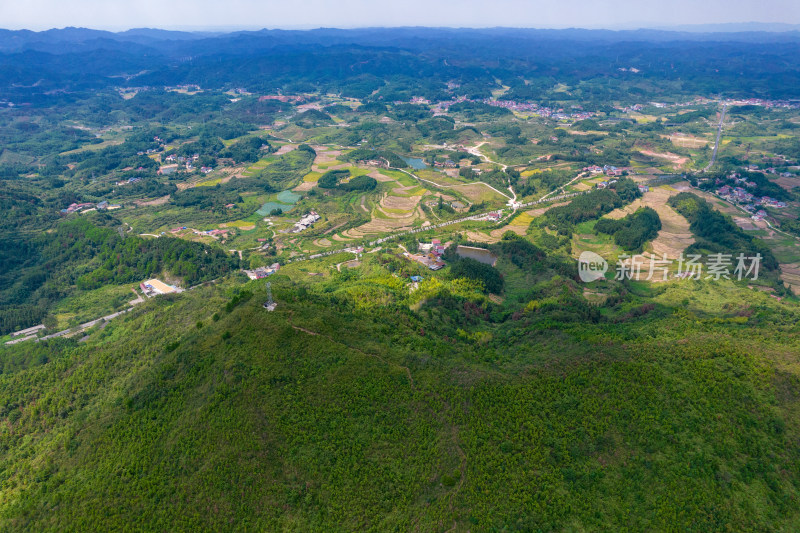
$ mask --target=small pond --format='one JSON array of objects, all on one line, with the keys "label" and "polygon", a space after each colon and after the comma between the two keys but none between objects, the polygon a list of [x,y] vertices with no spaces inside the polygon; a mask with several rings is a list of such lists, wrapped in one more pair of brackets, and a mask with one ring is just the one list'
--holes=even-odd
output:
[{"label": "small pond", "polygon": [[290,190],[286,190],[279,193],[277,197],[278,202],[272,201],[264,203],[256,213],[260,216],[266,216],[275,209],[281,209],[282,212],[286,212],[292,208],[294,204],[300,200],[302,196]]},{"label": "small pond", "polygon": [[421,170],[426,168],[429,166],[421,158],[405,157],[401,157],[405,162],[415,170]]},{"label": "small pond", "polygon": [[496,256],[488,250],[481,248],[463,246],[459,245],[456,250],[457,256],[469,258],[491,266],[494,266],[497,260],[497,256]]}]

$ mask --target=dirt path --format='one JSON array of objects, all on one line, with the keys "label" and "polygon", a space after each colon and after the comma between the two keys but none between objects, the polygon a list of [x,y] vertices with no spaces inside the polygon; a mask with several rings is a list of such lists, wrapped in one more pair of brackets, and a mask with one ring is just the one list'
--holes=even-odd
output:
[{"label": "dirt path", "polygon": [[470,148],[466,148],[467,152],[482,159],[486,162],[498,165],[505,171],[508,167],[507,165],[494,161],[490,159],[479,150],[480,147],[488,143],[488,141],[484,141],[479,143],[475,146]]},{"label": "dirt path", "polygon": [[354,347],[350,346],[339,340],[337,340],[328,335],[318,333],[292,324],[291,319],[293,313],[291,309],[287,315],[287,320],[293,329],[315,336],[320,336],[335,344],[341,345],[348,349],[359,353],[367,357],[374,358],[393,368],[403,371],[406,375],[412,388],[415,388],[415,384],[409,368],[387,360],[376,354],[371,354]]},{"label": "dirt path", "polygon": [[291,327],[296,330],[304,332],[310,335],[316,336],[320,334],[317,333],[309,330],[298,326],[292,325]]},{"label": "dirt path", "polygon": [[455,188],[460,187],[466,185],[473,185],[478,184],[487,187],[502,196],[510,200],[514,200],[511,197],[488,184],[482,181],[478,181],[466,184],[450,185],[446,185],[440,184],[428,179],[422,178],[414,174],[403,169],[397,168],[392,168],[390,169],[402,172],[419,181],[429,183],[439,188]]},{"label": "dirt path", "polygon": [[330,233],[347,224],[349,222],[347,221],[346,221],[331,228],[330,228],[323,233],[323,235],[326,235]]}]

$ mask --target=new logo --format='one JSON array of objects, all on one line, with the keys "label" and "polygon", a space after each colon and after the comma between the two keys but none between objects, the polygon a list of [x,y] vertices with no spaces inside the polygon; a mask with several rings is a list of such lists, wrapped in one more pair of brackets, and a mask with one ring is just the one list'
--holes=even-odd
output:
[{"label": "new logo", "polygon": [[585,251],[580,254],[578,261],[579,275],[582,282],[589,283],[604,278],[605,273],[608,271],[608,263],[604,258],[593,252]]}]

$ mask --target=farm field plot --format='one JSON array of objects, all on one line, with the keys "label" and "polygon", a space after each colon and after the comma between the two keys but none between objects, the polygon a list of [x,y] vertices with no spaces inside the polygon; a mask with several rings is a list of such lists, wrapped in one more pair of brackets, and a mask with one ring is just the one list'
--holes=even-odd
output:
[{"label": "farm field plot", "polygon": [[367,223],[352,229],[346,230],[340,235],[346,239],[360,239],[364,237],[377,235],[385,233],[410,229],[415,221],[422,218],[421,214],[414,211],[410,216],[404,217],[382,218],[377,217]]},{"label": "farm field plot", "polygon": [[625,207],[613,211],[605,216],[614,219],[620,219],[642,207],[650,207],[657,212],[661,221],[662,227],[657,236],[651,243],[651,251],[660,257],[666,254],[668,258],[676,258],[689,246],[695,242],[687,220],[667,205],[668,199],[682,191],[678,188],[667,186],[653,187],[641,197]]},{"label": "farm field plot", "polygon": [[429,192],[428,190],[422,187],[418,186],[411,186],[407,187],[402,186],[398,187],[394,187],[390,194],[391,196],[406,197],[423,196]]},{"label": "farm field plot", "polygon": [[709,144],[711,140],[689,135],[685,134],[674,134],[668,137],[671,142],[676,146],[684,148],[701,148]]},{"label": "farm field plot", "polygon": [[759,229],[748,232],[751,234],[763,240],[773,253],[780,264],[781,272],[781,279],[789,285],[796,294],[800,294],[800,239],[776,231],[770,228],[762,221],[759,225]]},{"label": "farm field plot", "polygon": [[792,289],[795,294],[800,294],[800,262],[796,263],[788,264],[781,264],[781,279]]},{"label": "farm field plot", "polygon": [[611,269],[616,259],[623,250],[615,244],[612,236],[595,232],[594,227],[597,220],[592,220],[577,225],[573,234],[572,243],[572,254],[576,259],[583,251],[590,251],[598,254],[608,261]]},{"label": "farm field plot", "polygon": [[299,185],[295,186],[292,190],[299,193],[307,192],[313,189],[316,184],[316,181],[302,181]]},{"label": "farm field plot", "polygon": [[557,207],[569,204],[569,200],[564,202],[559,202],[552,204],[543,207],[525,211],[528,215],[534,218],[541,216],[551,209]]},{"label": "farm field plot", "polygon": [[352,177],[363,175],[369,175],[382,183],[386,183],[391,189],[383,194],[375,205],[368,200],[366,195],[362,196],[353,204],[355,208],[370,213],[371,218],[369,222],[333,235],[332,239],[341,241],[351,239],[358,239],[383,233],[409,229],[416,223],[426,219],[420,205],[421,199],[429,191],[420,186],[419,182],[401,172],[384,170],[380,171],[363,168],[349,167]]},{"label": "farm field plot", "polygon": [[297,148],[298,144],[286,144],[282,146],[275,152],[275,155],[279,156],[290,152]]},{"label": "farm field plot", "polygon": [[771,249],[780,263],[785,264],[800,262],[800,239],[793,236],[784,234],[767,227],[767,228],[752,233],[761,238]]},{"label": "farm field plot", "polygon": [[490,202],[496,202],[505,203],[509,198],[500,194],[499,194],[487,185],[480,183],[472,183],[474,184],[452,186],[452,190],[460,193],[467,198],[473,203]]},{"label": "farm field plot", "polygon": [[493,230],[490,233],[491,237],[499,239],[502,235],[508,231],[511,231],[518,235],[523,236],[526,234],[528,228],[535,218],[528,213],[524,212],[517,215],[505,226],[501,228]]},{"label": "farm field plot", "polygon": [[724,214],[734,217],[741,217],[745,212],[708,192],[701,191],[697,189],[692,189],[691,192],[699,196],[707,201],[717,210]]},{"label": "farm field plot", "polygon": [[793,191],[791,190],[797,187],[800,187],[800,177],[780,177],[772,181],[788,191]]},{"label": "farm field plot", "polygon": [[510,223],[498,229],[493,230],[488,234],[482,232],[477,230],[464,232],[471,241],[493,243],[500,240],[503,234],[507,231],[512,231],[518,235],[525,235],[530,225],[537,217],[541,216],[550,209],[560,206],[566,205],[570,202],[558,202],[560,203],[551,204],[544,207],[525,211],[515,216]]},{"label": "farm field plot", "polygon": [[241,177],[250,177],[254,175],[265,168],[274,161],[274,156],[268,156],[254,163],[241,172]]},{"label": "farm field plot", "polygon": [[653,158],[664,160],[669,163],[672,164],[674,169],[679,169],[689,162],[689,157],[681,156],[671,153],[661,153],[641,148],[640,153],[646,156]]},{"label": "farm field plot", "polygon": [[469,230],[462,233],[469,240],[475,242],[481,242],[490,244],[498,242],[501,239],[498,237],[493,237],[482,232],[477,230]]}]

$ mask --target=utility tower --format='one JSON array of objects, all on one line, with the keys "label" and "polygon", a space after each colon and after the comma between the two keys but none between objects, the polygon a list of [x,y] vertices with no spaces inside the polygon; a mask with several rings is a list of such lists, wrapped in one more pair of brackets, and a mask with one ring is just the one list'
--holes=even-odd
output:
[{"label": "utility tower", "polygon": [[267,297],[267,301],[262,306],[269,311],[274,311],[277,306],[277,304],[273,299],[271,288],[271,283],[267,281],[266,285]]}]

